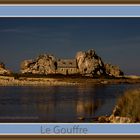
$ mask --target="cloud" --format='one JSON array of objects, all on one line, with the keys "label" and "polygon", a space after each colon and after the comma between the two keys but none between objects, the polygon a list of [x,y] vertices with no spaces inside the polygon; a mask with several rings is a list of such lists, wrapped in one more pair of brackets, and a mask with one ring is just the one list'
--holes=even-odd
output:
[{"label": "cloud", "polygon": [[0,32],[18,32],[19,29],[13,28],[14,29],[10,28],[8,29],[0,29]]}]

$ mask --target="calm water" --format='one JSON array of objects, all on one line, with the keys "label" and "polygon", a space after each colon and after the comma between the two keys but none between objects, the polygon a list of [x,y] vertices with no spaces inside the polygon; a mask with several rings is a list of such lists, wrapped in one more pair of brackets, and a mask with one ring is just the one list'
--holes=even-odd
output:
[{"label": "calm water", "polygon": [[111,85],[89,86],[62,86],[40,87],[0,87],[0,122],[79,122],[77,118],[82,116],[87,118],[85,121],[86,122],[90,121],[87,119],[90,118],[103,115],[110,115],[115,104],[117,98],[122,95],[125,90],[136,87],[140,87],[140,85],[120,84],[122,85]]}]

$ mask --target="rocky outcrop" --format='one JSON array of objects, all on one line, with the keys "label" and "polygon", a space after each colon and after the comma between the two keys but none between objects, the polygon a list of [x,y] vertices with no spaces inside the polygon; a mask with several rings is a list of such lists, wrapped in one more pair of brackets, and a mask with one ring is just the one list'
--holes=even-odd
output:
[{"label": "rocky outcrop", "polygon": [[25,60],[21,63],[21,72],[24,73],[39,74],[51,74],[55,73],[56,67],[57,67],[56,64],[57,64],[56,62],[56,58],[52,55],[42,54],[44,55],[41,55],[35,59]]},{"label": "rocky outcrop", "polygon": [[86,75],[100,75],[105,74],[111,76],[118,77],[122,75],[123,75],[123,73],[118,66],[114,66],[110,64],[104,64],[104,63],[101,58],[102,57],[100,57],[96,54],[94,50],[89,50],[86,52],[81,52],[81,51],[77,53],[76,58],[78,67],[81,74]]},{"label": "rocky outcrop", "polygon": [[106,74],[110,76],[118,77],[123,75],[123,73],[118,66],[114,66],[110,64],[105,64],[104,67],[105,65]]},{"label": "rocky outcrop", "polygon": [[120,113],[117,111],[121,109],[118,109],[118,106],[115,106],[113,110],[111,115],[109,116],[102,116],[98,117],[98,122],[101,123],[134,123],[134,120],[132,118],[123,116],[119,116]]},{"label": "rocky outcrop", "polygon": [[91,76],[95,74],[100,75],[104,73],[105,73],[104,64],[101,58],[96,54],[94,50],[88,50],[87,52],[83,52],[81,51],[76,54],[76,59],[79,70],[81,74],[90,76],[91,74]]},{"label": "rocky outcrop", "polygon": [[129,117],[119,116],[120,112],[118,111],[120,110],[118,106],[115,106],[111,115],[109,118],[109,121],[112,123],[132,123],[133,121],[133,119]]},{"label": "rocky outcrop", "polygon": [[128,117],[123,117],[111,115],[112,116],[107,117],[109,116],[102,116],[98,117],[98,121],[97,119],[98,123],[133,123],[132,119]]},{"label": "rocky outcrop", "polygon": [[11,71],[5,68],[4,62],[3,64],[1,61],[0,66],[0,75],[7,75],[11,74]]},{"label": "rocky outcrop", "polygon": [[112,114],[109,118],[110,123],[132,123],[133,122],[131,118],[127,117],[113,116]]},{"label": "rocky outcrop", "polygon": [[[27,60],[23,61],[21,64],[21,72],[23,73],[42,74],[53,74],[57,73],[62,74],[66,73],[65,76],[68,72],[69,74],[74,74],[75,73],[70,73],[73,69],[74,70],[76,75],[77,73],[85,76],[90,76],[94,77],[94,75],[99,75],[97,76],[103,75],[107,75],[117,77],[123,74],[119,67],[108,64],[104,64],[104,63],[101,58],[101,57],[98,56],[94,50],[89,50],[85,52],[83,51],[77,52],[75,59],[73,62],[76,62],[74,66],[72,65],[73,63],[69,61],[66,61],[62,59],[63,65],[60,65],[59,59],[58,59],[52,55],[47,54],[41,55],[35,59]],[[60,70],[61,68],[61,72]]]}]

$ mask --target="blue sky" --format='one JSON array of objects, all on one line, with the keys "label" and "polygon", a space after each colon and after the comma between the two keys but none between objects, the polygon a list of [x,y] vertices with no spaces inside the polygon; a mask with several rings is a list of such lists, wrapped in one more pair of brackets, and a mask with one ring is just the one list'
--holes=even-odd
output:
[{"label": "blue sky", "polygon": [[71,58],[75,57],[76,52],[80,50],[84,51],[90,49],[94,49],[96,52],[103,60],[105,62],[111,63],[115,65],[119,65],[123,71],[127,74],[135,74],[140,75],[140,66],[139,62],[140,58],[140,18],[0,18],[0,61],[4,62],[8,68],[14,71],[18,71],[20,66],[20,62],[25,59],[34,58],[40,54],[45,53],[49,53],[53,54],[58,57],[67,58]]}]

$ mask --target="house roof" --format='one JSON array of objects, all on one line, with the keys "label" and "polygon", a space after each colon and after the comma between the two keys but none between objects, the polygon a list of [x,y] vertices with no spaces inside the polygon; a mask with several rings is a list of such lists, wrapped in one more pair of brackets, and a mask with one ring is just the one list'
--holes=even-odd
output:
[{"label": "house roof", "polygon": [[58,59],[57,63],[57,67],[60,68],[77,68],[77,64],[75,59]]}]

